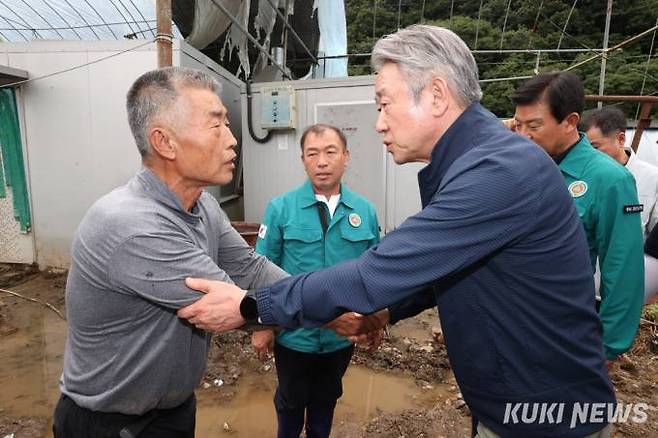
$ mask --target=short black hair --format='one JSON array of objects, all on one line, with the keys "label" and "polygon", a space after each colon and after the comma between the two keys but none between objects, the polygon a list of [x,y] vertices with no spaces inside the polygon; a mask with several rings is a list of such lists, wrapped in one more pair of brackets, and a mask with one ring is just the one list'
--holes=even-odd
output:
[{"label": "short black hair", "polygon": [[574,112],[581,114],[584,108],[584,89],[581,81],[576,75],[570,72],[551,72],[537,75],[524,83],[513,93],[512,100],[515,105],[527,105],[536,103],[543,100],[548,106],[552,115],[558,122],[562,122],[567,115]]},{"label": "short black hair", "polygon": [[305,141],[307,136],[312,133],[316,135],[319,135],[328,130],[336,133],[339,139],[342,144],[344,150],[347,150],[347,143],[346,138],[342,131],[339,128],[329,124],[317,123],[306,128],[303,133],[300,140],[300,146],[303,153]]},{"label": "short black hair", "polygon": [[586,131],[596,126],[605,137],[618,133],[616,132],[625,132],[626,128],[626,118],[622,110],[615,106],[609,106],[599,109],[586,112],[580,128],[581,130]]}]

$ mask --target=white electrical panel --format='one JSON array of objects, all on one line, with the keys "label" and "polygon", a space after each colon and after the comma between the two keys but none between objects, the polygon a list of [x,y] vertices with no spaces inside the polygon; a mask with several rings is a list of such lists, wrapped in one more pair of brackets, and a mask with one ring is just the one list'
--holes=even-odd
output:
[{"label": "white electrical panel", "polygon": [[265,87],[261,88],[261,121],[260,125],[262,129],[272,130],[281,129],[294,129],[296,116],[296,94],[295,89],[291,86],[273,86],[271,87]]}]

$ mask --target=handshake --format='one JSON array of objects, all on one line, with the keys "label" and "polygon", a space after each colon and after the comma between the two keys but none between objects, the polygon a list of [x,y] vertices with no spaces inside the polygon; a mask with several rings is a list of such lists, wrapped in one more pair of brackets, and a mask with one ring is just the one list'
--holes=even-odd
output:
[{"label": "handshake", "polygon": [[[354,312],[346,312],[325,325],[324,328],[332,329],[339,335],[347,337],[352,342],[364,346],[370,351],[374,351],[379,348],[384,338],[386,325],[388,324],[390,315],[388,309],[384,309],[372,314],[364,315]],[[252,345],[258,357],[261,361],[265,361],[274,349],[274,330],[270,330],[255,331],[252,335]]]},{"label": "handshake", "polygon": [[381,344],[384,333],[384,329],[388,323],[390,317],[388,309],[384,309],[368,315],[364,315],[354,312],[348,312],[341,315],[332,321],[325,325],[325,328],[333,329],[338,334],[346,337],[352,342],[360,344],[366,344],[372,348],[376,349]]}]

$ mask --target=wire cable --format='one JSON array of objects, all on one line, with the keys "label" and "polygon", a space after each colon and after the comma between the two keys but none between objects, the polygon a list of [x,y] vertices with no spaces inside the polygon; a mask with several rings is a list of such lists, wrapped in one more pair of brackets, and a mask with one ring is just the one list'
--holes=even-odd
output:
[{"label": "wire cable", "polygon": [[478,49],[477,48],[481,18],[481,14],[484,0],[480,0],[480,5],[478,11],[478,17],[476,25],[476,31],[474,45],[474,49]]},{"label": "wire cable", "polygon": [[101,21],[108,29],[111,32],[115,39],[119,39],[119,37],[115,34],[113,30],[104,19],[96,9],[90,4],[88,0],[84,0],[84,1],[91,10],[99,17]]},{"label": "wire cable", "polygon": [[[156,23],[158,20],[149,20],[142,22],[143,21],[127,22],[115,22],[107,23],[89,24],[67,27],[43,28],[15,28],[10,29],[4,28],[0,28],[0,30],[28,31],[45,31],[59,29],[57,30],[78,29],[82,29],[94,27],[107,27],[111,29],[111,26],[124,25],[130,23],[136,24],[137,23],[142,23],[146,24],[151,23]],[[9,22],[4,16],[0,15],[0,18],[2,18]]]},{"label": "wire cable", "polygon": [[[645,86],[646,79],[646,75],[648,72],[648,70],[653,53],[654,43],[655,42],[656,30],[654,30],[652,37],[649,53],[645,67],[644,76],[640,92],[640,95],[643,95]],[[639,115],[640,108],[640,104],[638,104],[636,112],[635,119],[637,119]],[[656,24],[658,27],[658,19],[657,17]]]},{"label": "wire cable", "polygon": [[[44,4],[50,8],[67,26],[67,29],[69,29],[81,40],[83,39],[79,33],[75,30],[71,28],[71,24],[50,4],[47,0],[42,0]],[[87,22],[84,19],[78,12],[75,8],[73,8],[67,0],[65,0],[66,3],[82,18],[83,18],[83,22]],[[94,30],[93,32],[96,36],[99,41],[100,39]]]},{"label": "wire cable", "polygon": [[[29,24],[20,16],[12,9],[9,8],[4,1],[0,0],[0,4],[1,4],[22,21],[22,25],[29,27]],[[13,28],[13,23],[11,22],[19,23],[21,22],[14,20],[7,17],[3,17]],[[29,29],[33,31],[34,35],[40,37],[38,38],[42,38],[42,37],[36,30],[31,29]],[[27,40],[25,41],[30,41],[24,36],[23,37]]]},{"label": "wire cable", "polygon": [[58,75],[91,65],[99,63],[108,59],[116,57],[129,52],[134,51],[149,44],[155,43],[155,38],[138,45],[95,60],[82,64],[47,74],[33,78],[2,85],[0,85],[0,89],[22,85]]},{"label": "wire cable", "polygon": [[574,0],[573,4],[565,22],[564,26],[557,45],[557,49],[559,49],[561,45],[563,38],[563,37],[566,33],[566,30],[569,22],[578,0]]},{"label": "wire cable", "polygon": [[449,25],[449,29],[452,29],[453,16],[454,6],[454,0],[451,0],[450,12]]},{"label": "wire cable", "polygon": [[[141,11],[135,4],[133,0],[129,0],[132,5],[145,22],[146,20],[146,18]],[[154,33],[151,29],[152,36],[154,37],[156,36],[155,31]]]},{"label": "wire cable", "polygon": [[509,0],[508,3],[505,16],[501,34],[501,37],[500,44],[499,48],[502,49],[504,40],[504,35],[506,30],[506,26],[509,14],[511,3],[512,0]]},{"label": "wire cable", "polygon": [[113,0],[109,0],[109,1],[112,5],[119,13],[124,20],[130,29],[131,32],[134,33],[134,29],[132,27],[130,23],[126,17],[123,13],[114,2]]},{"label": "wire cable", "polygon": [[[4,19],[12,28],[13,29],[1,29],[4,30],[10,30],[14,31],[20,35],[26,42],[29,42],[29,39],[22,34],[19,29],[16,28],[13,24],[7,17],[0,15],[0,18]],[[7,42],[9,39],[5,38]]]},{"label": "wire cable", "polygon": [[[37,11],[28,3],[24,0],[20,0],[30,9],[49,26],[52,27],[52,24],[47,20]],[[60,32],[56,31],[56,32],[60,37],[60,38],[64,39],[64,38]],[[14,12],[17,16],[16,12]]]},{"label": "wire cable", "polygon": [[[531,28],[532,33],[536,33],[538,29],[538,22],[540,15],[544,2],[544,0],[542,0],[538,8],[534,23],[532,29]],[[528,43],[528,48],[530,48],[532,44],[532,39],[529,34]]]}]

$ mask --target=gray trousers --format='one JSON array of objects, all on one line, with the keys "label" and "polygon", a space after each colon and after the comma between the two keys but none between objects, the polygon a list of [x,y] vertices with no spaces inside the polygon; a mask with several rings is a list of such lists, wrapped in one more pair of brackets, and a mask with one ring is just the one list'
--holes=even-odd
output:
[{"label": "gray trousers", "polygon": [[[477,428],[477,433],[475,438],[499,438],[501,437],[483,424],[479,422]],[[612,438],[612,424],[608,424],[605,428],[593,434],[588,435],[582,438]]]}]

